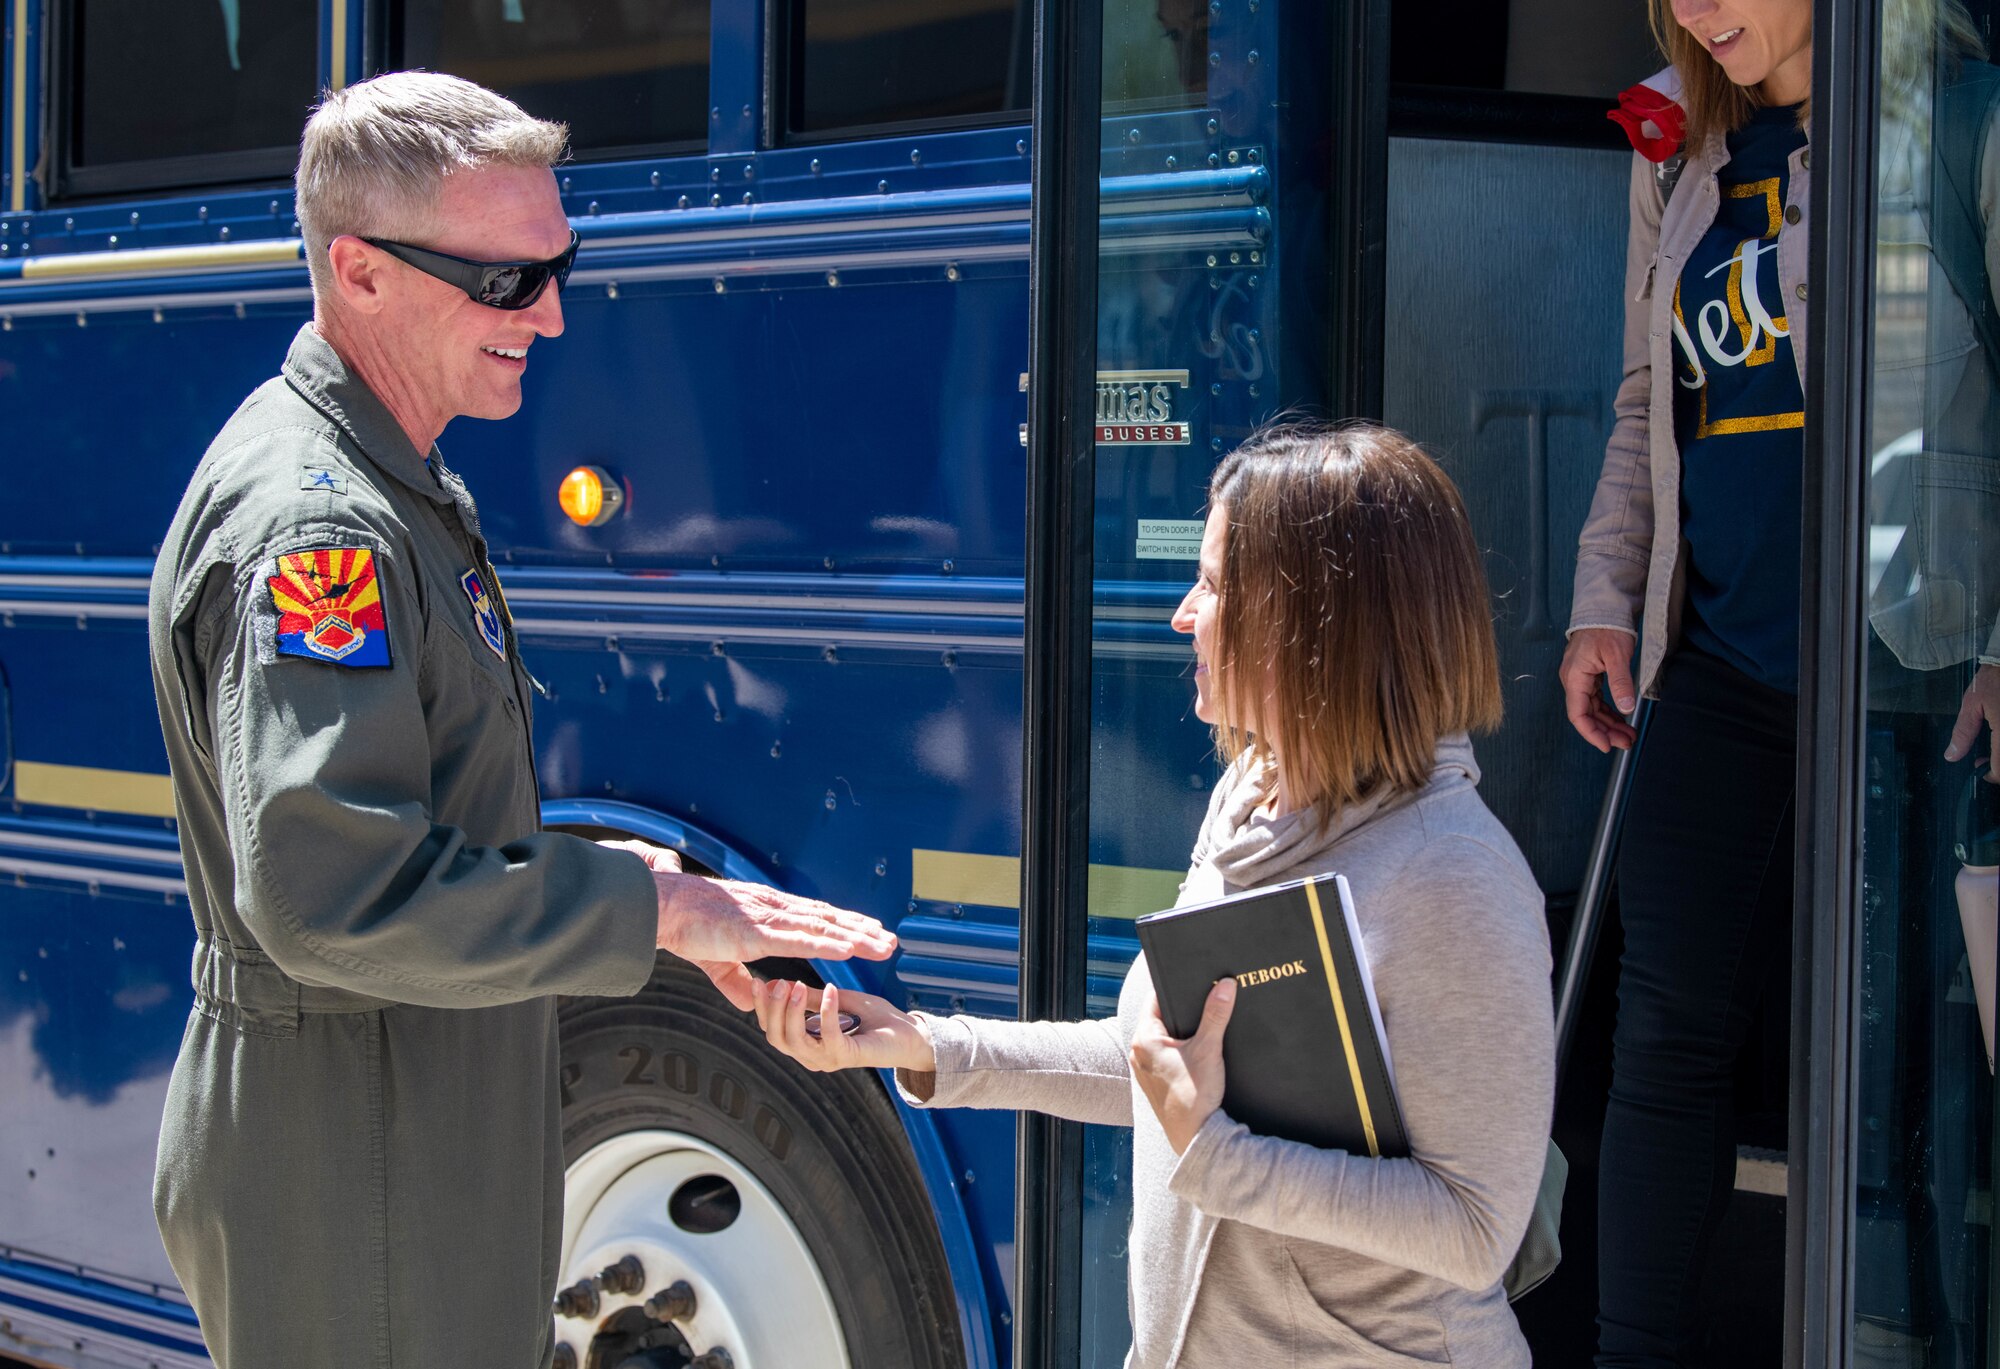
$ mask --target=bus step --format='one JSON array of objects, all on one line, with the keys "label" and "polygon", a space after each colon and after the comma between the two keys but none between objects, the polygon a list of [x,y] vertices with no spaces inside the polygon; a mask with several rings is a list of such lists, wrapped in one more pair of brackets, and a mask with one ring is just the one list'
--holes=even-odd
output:
[{"label": "bus step", "polygon": [[1738,1146],[1735,1190],[1783,1199],[1787,1194],[1787,1152],[1780,1150],[1747,1146]]}]

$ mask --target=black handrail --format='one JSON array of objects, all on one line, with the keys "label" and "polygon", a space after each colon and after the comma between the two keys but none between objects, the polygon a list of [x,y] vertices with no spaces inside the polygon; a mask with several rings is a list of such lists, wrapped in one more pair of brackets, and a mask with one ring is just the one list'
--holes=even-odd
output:
[{"label": "black handrail", "polygon": [[1560,1092],[1585,989],[1593,963],[1616,859],[1631,782],[1650,718],[1651,702],[1642,699],[1631,720],[1637,735],[1632,747],[1616,754],[1596,823],[1572,928],[1557,980],[1555,1020],[1557,1087]]},{"label": "black handrail", "polygon": [[[1100,105],[1101,0],[1037,0],[1034,61],[1023,712],[1023,799],[1019,1014],[1024,1019],[1077,1019],[1086,1011],[1089,761]],[[1084,1133],[1080,1124],[1024,1112],[1017,1133],[1014,1365],[1019,1369],[1073,1369],[1080,1361]]]}]

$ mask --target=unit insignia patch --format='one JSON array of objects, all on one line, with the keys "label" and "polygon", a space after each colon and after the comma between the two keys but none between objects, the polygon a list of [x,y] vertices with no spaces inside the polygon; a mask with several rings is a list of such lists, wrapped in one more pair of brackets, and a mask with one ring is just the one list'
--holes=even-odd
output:
[{"label": "unit insignia patch", "polygon": [[347,491],[346,478],[331,469],[321,466],[307,465],[302,468],[301,489],[308,491],[321,491],[344,495]]},{"label": "unit insignia patch", "polygon": [[277,574],[267,580],[278,616],[276,652],[353,667],[387,667],[391,664],[388,634],[372,550],[333,547],[293,553],[278,557]]},{"label": "unit insignia patch", "polygon": [[506,656],[506,644],[498,609],[478,570],[468,570],[460,578],[460,583],[472,606],[475,620],[482,638],[498,657],[504,660]]}]

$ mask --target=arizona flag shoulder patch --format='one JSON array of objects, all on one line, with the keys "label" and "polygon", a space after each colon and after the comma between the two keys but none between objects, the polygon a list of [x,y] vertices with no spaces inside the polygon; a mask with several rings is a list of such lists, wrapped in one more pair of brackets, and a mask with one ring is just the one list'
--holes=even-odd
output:
[{"label": "arizona flag shoulder patch", "polygon": [[367,549],[332,547],[291,553],[278,557],[277,574],[267,581],[278,616],[276,652],[351,667],[389,667],[391,662],[388,636],[373,552]]}]

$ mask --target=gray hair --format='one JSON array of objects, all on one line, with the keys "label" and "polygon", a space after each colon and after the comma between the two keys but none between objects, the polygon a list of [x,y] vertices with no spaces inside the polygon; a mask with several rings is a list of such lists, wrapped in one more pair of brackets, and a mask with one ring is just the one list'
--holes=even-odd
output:
[{"label": "gray hair", "polygon": [[455,171],[492,165],[551,168],[567,156],[568,127],[534,118],[507,99],[477,84],[444,74],[408,71],[388,73],[324,95],[305,126],[296,175],[296,208],[316,295],[325,293],[330,283],[327,250],[333,238],[346,234],[385,237],[422,233],[432,225],[443,180]]}]

